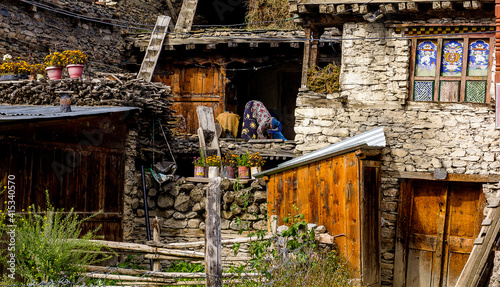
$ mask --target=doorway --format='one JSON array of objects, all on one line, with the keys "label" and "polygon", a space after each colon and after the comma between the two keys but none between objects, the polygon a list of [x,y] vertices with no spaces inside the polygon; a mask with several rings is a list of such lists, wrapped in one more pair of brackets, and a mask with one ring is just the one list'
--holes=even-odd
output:
[{"label": "doorway", "polygon": [[486,203],[481,183],[471,182],[444,182],[421,180],[403,180],[401,184],[401,198],[399,209],[395,265],[395,277],[394,286],[421,287],[437,287],[454,286],[472,250],[474,241],[480,231],[483,218],[483,210]]}]

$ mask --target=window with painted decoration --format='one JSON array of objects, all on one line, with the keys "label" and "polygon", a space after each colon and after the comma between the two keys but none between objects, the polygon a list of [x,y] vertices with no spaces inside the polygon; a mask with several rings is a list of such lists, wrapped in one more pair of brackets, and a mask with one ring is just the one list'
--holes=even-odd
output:
[{"label": "window with painted decoration", "polygon": [[419,101],[460,102],[489,103],[491,98],[490,92],[491,78],[491,66],[493,61],[494,43],[492,34],[475,34],[464,36],[445,35],[438,37],[417,37],[412,40],[411,77],[411,86],[410,95],[412,100]]}]

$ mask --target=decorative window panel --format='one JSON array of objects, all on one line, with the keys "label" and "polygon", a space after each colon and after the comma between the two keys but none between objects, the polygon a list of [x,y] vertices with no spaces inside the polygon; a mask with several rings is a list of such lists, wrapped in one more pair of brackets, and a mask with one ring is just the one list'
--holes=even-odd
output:
[{"label": "decorative window panel", "polygon": [[436,71],[437,45],[435,40],[433,41],[428,40],[424,41],[419,41],[417,46],[416,73],[414,73],[418,76],[434,76]]},{"label": "decorative window panel", "polygon": [[442,54],[441,67],[441,76],[462,76],[463,47],[463,41],[449,40],[444,41]]},{"label": "decorative window panel", "polygon": [[439,100],[443,102],[458,102],[458,98],[460,89],[460,82],[458,81],[442,81],[440,84],[440,96]]},{"label": "decorative window panel", "polygon": [[467,102],[484,103],[486,99],[486,89],[487,85],[486,81],[467,81],[466,84],[466,88],[465,101]]},{"label": "decorative window panel", "polygon": [[[411,98],[415,101],[467,102],[480,103],[486,103],[490,102],[489,88],[491,84],[491,64],[493,60],[491,46],[494,41],[493,34],[481,34],[477,28],[478,33],[464,36],[454,35],[432,35],[413,39],[411,64],[412,68],[411,79]],[[451,27],[433,28],[434,29],[443,31]],[[474,31],[473,27],[469,30]]]},{"label": "decorative window panel", "polygon": [[489,50],[489,46],[487,38],[486,40],[476,40],[472,41],[469,45],[469,52],[467,72],[468,76],[488,76]]},{"label": "decorative window panel", "polygon": [[414,100],[417,101],[432,101],[433,98],[434,82],[430,81],[416,81],[414,87]]}]

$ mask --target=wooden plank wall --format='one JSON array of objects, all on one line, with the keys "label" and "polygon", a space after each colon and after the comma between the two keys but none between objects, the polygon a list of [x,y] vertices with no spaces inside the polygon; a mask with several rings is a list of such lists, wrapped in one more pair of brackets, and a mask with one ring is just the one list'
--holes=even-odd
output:
[{"label": "wooden plank wall", "polygon": [[214,116],[217,117],[220,113],[224,112],[225,76],[223,68],[215,66],[209,67],[166,67],[160,68],[167,71],[166,73],[155,75],[152,81],[158,81],[172,87],[173,101],[172,109],[175,110],[177,115],[182,114],[186,121],[186,132],[192,133],[196,133],[198,126],[198,121],[196,113],[196,107],[200,105],[211,107],[214,109]]},{"label": "wooden plank wall", "polygon": [[[84,229],[97,227],[102,224],[99,234],[104,235],[106,239],[120,241],[122,236],[123,198],[125,158],[124,153],[125,129],[124,124],[113,124],[114,131],[102,133],[102,140],[95,142],[97,145],[84,146],[71,144],[80,142],[85,136],[84,130],[94,133],[97,140],[97,127],[104,121],[100,120],[69,120],[64,122],[63,127],[58,125],[27,128],[23,130],[10,131],[11,138],[2,138],[0,133],[0,180],[4,185],[9,175],[15,175],[16,195],[16,208],[18,212],[33,204],[45,209],[45,190],[49,193],[51,204],[57,208],[62,208],[67,211],[72,208],[84,217],[102,210],[102,214],[95,217],[84,225]],[[54,131],[58,134],[65,130],[72,132],[66,134],[66,143],[54,141],[54,137],[50,136]],[[2,209],[7,194],[2,194],[0,206]],[[82,125],[88,128],[82,129]]]},{"label": "wooden plank wall", "polygon": [[[361,256],[360,197],[360,170],[359,161],[355,153],[350,153],[312,163],[269,176],[268,191],[269,211],[271,215],[275,214],[279,216],[279,224],[283,225],[283,217],[302,214],[307,222],[325,226],[331,235],[339,235],[334,239],[341,253],[348,261],[352,269],[353,278],[361,278],[361,267],[360,260]],[[374,214],[378,214],[378,194],[370,190],[375,198],[370,198],[368,203],[369,207],[377,206]],[[374,188],[378,189],[379,182],[373,180],[367,183],[367,190]],[[367,170],[364,175],[379,177],[379,171]],[[379,223],[377,223],[374,230],[369,237],[378,238],[378,229]],[[370,243],[372,247],[378,245],[378,241]],[[378,276],[378,270],[369,276]],[[374,217],[369,223],[378,222]]]}]

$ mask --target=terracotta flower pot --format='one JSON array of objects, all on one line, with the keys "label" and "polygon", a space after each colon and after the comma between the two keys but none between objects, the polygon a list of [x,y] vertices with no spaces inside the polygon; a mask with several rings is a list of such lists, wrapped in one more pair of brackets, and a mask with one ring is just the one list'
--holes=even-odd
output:
[{"label": "terracotta flower pot", "polygon": [[224,166],[223,171],[223,177],[226,178],[235,178],[235,168],[230,166]]},{"label": "terracotta flower pot", "polygon": [[201,178],[205,177],[205,167],[203,166],[195,166],[194,169],[194,177],[199,177]]},{"label": "terracotta flower pot", "polygon": [[46,67],[47,74],[50,80],[57,80],[61,79],[62,69],[62,67],[52,66],[48,67]]},{"label": "terracotta flower pot", "polygon": [[238,169],[238,174],[239,178],[244,179],[249,179],[250,177],[249,167],[245,166],[239,166]]},{"label": "terracotta flower pot", "polygon": [[84,65],[82,64],[69,64],[68,66],[67,64],[68,73],[71,79],[79,78],[82,76]]}]

